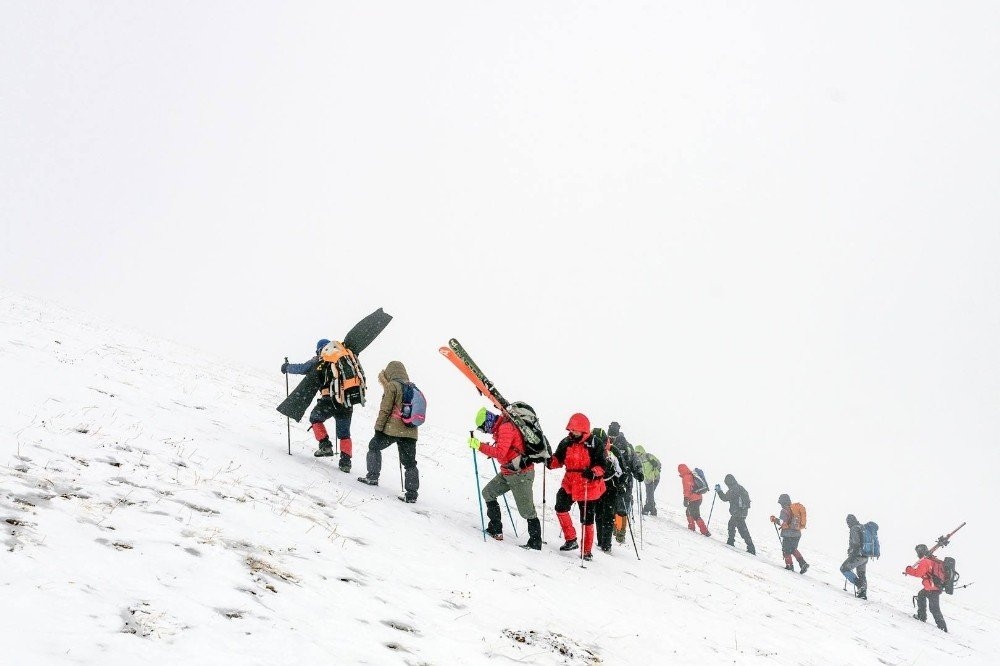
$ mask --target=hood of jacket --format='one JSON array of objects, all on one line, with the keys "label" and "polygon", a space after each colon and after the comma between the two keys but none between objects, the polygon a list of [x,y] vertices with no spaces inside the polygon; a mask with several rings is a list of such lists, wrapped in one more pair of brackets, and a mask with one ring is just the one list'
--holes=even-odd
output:
[{"label": "hood of jacket", "polygon": [[390,361],[381,374],[386,380],[391,381],[409,382],[408,375],[404,365],[398,361]]},{"label": "hood of jacket", "polygon": [[690,469],[687,465],[682,463],[683,464],[679,464],[677,469],[680,476],[685,476],[693,474]]},{"label": "hood of jacket", "polygon": [[732,474],[728,474],[724,477],[724,481],[727,487],[731,488],[737,485],[737,481]]}]

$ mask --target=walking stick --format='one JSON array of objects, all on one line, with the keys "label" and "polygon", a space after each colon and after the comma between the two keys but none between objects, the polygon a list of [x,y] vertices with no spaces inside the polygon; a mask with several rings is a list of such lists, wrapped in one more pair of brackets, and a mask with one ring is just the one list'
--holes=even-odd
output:
[{"label": "walking stick", "polygon": [[776,532],[776,535],[779,542],[779,546],[783,546],[783,544],[781,540],[780,531],[777,523],[772,523],[773,526]]},{"label": "walking stick", "polygon": [[[639,515],[640,531],[640,542],[644,547],[643,532],[643,512],[641,507],[640,509]],[[642,508],[643,502],[642,489],[640,483],[642,482],[636,484],[636,490],[638,497],[638,503]],[[634,541],[634,532],[632,535],[633,543]]]},{"label": "walking stick", "polygon": [[[641,557],[639,555],[639,551],[636,545],[636,541],[634,535],[634,530],[631,525],[631,521],[627,521],[627,527],[632,540],[635,551],[636,552],[637,560],[641,560]],[[641,523],[641,517],[640,519],[640,525]]]},{"label": "walking stick", "polygon": [[[482,533],[484,542],[486,541],[486,537],[485,522],[483,512],[481,491],[480,489],[478,469],[478,464],[476,456],[476,450],[472,449],[471,451],[473,459],[477,491],[477,496],[479,503]],[[473,437],[473,431],[469,431],[470,438]]]},{"label": "walking stick", "polygon": [[710,508],[710,512],[706,527],[707,526],[710,526],[712,514],[714,510],[714,506],[716,499],[717,495],[717,491],[716,493],[713,493],[713,500]]},{"label": "walking stick", "polygon": [[[516,537],[518,536],[515,523],[510,509],[508,500],[506,494],[503,494],[502,497],[504,501],[512,527]],[[499,475],[499,473],[495,459],[491,458],[492,463],[495,471],[495,474]]]},{"label": "walking stick", "polygon": [[586,542],[585,532],[586,534],[586,526],[582,521],[587,517],[588,505],[588,498],[589,484],[585,478],[585,485],[584,483],[585,497],[583,508],[583,514],[581,518],[580,533],[581,540],[580,545],[580,564],[581,568],[586,568],[584,565],[584,546]]},{"label": "walking stick", "polygon": [[[290,417],[286,417],[286,424],[288,443],[288,455],[291,455],[290,442]],[[288,374],[284,372],[286,381],[286,399],[289,394],[289,383]],[[285,363],[288,364],[288,357],[285,357]]]},{"label": "walking stick", "polygon": [[399,469],[400,473],[401,489],[404,493],[405,491],[405,487],[403,474],[403,470],[402,465],[400,460],[399,463]]},{"label": "walking stick", "polygon": [[544,539],[545,525],[547,519],[546,502],[547,499],[546,494],[546,482],[547,460],[543,465],[543,512],[542,510],[543,516],[541,526],[541,539],[543,543],[546,543]]}]

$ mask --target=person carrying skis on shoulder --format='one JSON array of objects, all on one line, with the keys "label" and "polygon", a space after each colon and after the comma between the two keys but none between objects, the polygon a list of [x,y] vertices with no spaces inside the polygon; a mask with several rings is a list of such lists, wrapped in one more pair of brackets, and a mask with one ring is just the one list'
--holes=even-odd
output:
[{"label": "person carrying skis on shoulder", "polygon": [[640,482],[644,481],[642,466],[635,454],[634,448],[621,431],[620,424],[616,421],[612,421],[609,426],[607,432],[612,451],[615,455],[620,465],[622,474],[617,481],[615,505],[614,536],[619,543],[624,543],[626,535],[628,515],[631,511],[633,496],[633,478]]},{"label": "person carrying skis on shoulder", "polygon": [[727,545],[735,547],[735,534],[737,529],[745,544],[747,552],[752,555],[756,555],[755,547],[746,524],[750,503],[749,495],[745,488],[740,485],[732,474],[727,474],[724,479],[728,491],[723,492],[720,485],[716,484],[714,488],[719,498],[723,501],[729,503],[730,518],[728,525],[728,534]]},{"label": "person carrying skis on shoulder", "polygon": [[903,573],[922,579],[922,588],[916,596],[917,606],[917,612],[913,617],[923,622],[927,620],[927,609],[928,605],[937,627],[947,633],[947,626],[940,609],[940,597],[943,590],[933,581],[933,575],[936,569],[940,578],[944,575],[942,561],[934,557],[925,544],[918,544],[915,548],[916,554],[920,559],[915,565],[906,567]]},{"label": "person carrying skis on shoulder", "polygon": [[635,446],[635,451],[637,459],[642,466],[642,471],[644,479],[646,493],[642,509],[642,514],[646,515],[657,516],[654,494],[659,481],[661,469],[661,463],[654,455],[647,453],[643,446]]},{"label": "person carrying skis on shoulder", "polygon": [[367,476],[358,477],[358,481],[373,486],[377,485],[382,465],[382,451],[395,443],[398,447],[399,459],[404,471],[404,493],[399,499],[410,504],[416,502],[419,488],[419,475],[416,458],[416,446],[418,438],[418,426],[406,424],[402,419],[403,385],[410,381],[405,367],[401,361],[390,361],[384,370],[379,373],[378,379],[383,388],[383,394],[374,426],[375,432],[369,443],[366,459]]},{"label": "person carrying skis on shoulder", "polygon": [[783,556],[786,570],[795,571],[792,561],[793,557],[798,561],[801,575],[807,572],[809,565],[798,550],[798,546],[802,533],[801,519],[793,513],[791,501],[789,495],[782,493],[777,500],[782,508],[778,517],[770,516],[770,521],[781,529],[779,535],[781,542]]},{"label": "person carrying skis on shoulder", "polygon": [[862,554],[863,534],[863,527],[854,514],[847,514],[846,522],[849,529],[849,541],[846,560],[842,563],[840,570],[847,580],[854,585],[856,598],[867,600],[866,594],[867,588],[866,569],[868,558]]},{"label": "person carrying skis on shoulder", "polygon": [[327,339],[320,339],[317,343],[315,356],[303,363],[291,364],[286,361],[281,366],[282,373],[304,375],[319,365],[321,380],[320,396],[309,416],[310,427],[319,445],[313,456],[320,457],[334,456],[334,451],[324,422],[331,418],[335,419],[335,432],[339,442],[340,452],[339,467],[342,472],[350,472],[352,451],[351,428],[353,406],[346,406],[336,401],[338,393],[337,388],[338,377],[334,365],[322,359],[322,353],[332,342]]},{"label": "person carrying skis on shoulder", "polygon": [[686,509],[686,513],[688,528],[693,531],[696,529],[696,525],[701,534],[707,537],[711,535],[704,521],[700,515],[700,507],[702,503],[703,496],[695,491],[696,486],[695,483],[694,474],[688,466],[682,463],[677,466],[678,473],[682,481],[683,499],[683,503]]},{"label": "person carrying skis on shoulder", "polygon": [[498,461],[500,465],[499,472],[482,490],[481,494],[486,503],[489,520],[486,532],[496,540],[503,540],[503,524],[498,498],[509,491],[513,496],[519,515],[528,522],[528,542],[521,547],[541,551],[541,524],[537,514],[533,498],[533,484],[535,476],[534,463],[524,461],[525,447],[522,433],[506,414],[495,414],[482,407],[475,418],[477,429],[492,436],[493,444],[484,443],[471,436],[468,441],[470,448]]},{"label": "person carrying skis on shoulder", "polygon": [[570,551],[579,547],[577,536],[569,511],[574,503],[578,503],[583,534],[583,547],[582,556],[584,560],[591,560],[594,537],[594,525],[596,504],[606,490],[604,478],[606,462],[604,452],[605,441],[595,442],[590,431],[590,420],[582,413],[575,413],[570,418],[566,427],[568,434],[560,443],[548,463],[548,469],[554,469],[565,466],[566,472],[556,497],[555,510],[565,541],[560,551]]}]

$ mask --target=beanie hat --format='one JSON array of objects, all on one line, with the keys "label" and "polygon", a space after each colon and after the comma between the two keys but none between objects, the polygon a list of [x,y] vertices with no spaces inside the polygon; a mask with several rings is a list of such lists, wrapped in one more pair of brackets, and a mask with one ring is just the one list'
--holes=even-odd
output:
[{"label": "beanie hat", "polygon": [[477,429],[485,433],[491,433],[498,418],[498,416],[489,411],[483,406],[476,414],[475,421]]},{"label": "beanie hat", "polygon": [[316,346],[316,350],[317,354],[327,345],[330,343],[330,340],[325,338],[317,341]]}]

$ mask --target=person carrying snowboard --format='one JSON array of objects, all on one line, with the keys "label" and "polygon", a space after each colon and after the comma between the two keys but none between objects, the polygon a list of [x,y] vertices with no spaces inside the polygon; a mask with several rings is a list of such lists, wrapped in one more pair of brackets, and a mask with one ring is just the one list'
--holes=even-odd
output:
[{"label": "person carrying snowboard", "polygon": [[782,507],[778,517],[770,516],[771,522],[780,527],[779,535],[782,547],[782,552],[785,564],[785,569],[795,571],[792,561],[793,557],[798,561],[801,575],[807,572],[809,565],[798,550],[798,546],[802,533],[801,519],[793,513],[789,494],[781,494],[778,499],[778,503]]},{"label": "person carrying snowboard", "polygon": [[468,441],[470,448],[498,461],[500,465],[499,472],[482,490],[482,496],[486,503],[489,522],[486,528],[487,533],[498,541],[503,539],[502,514],[497,498],[511,491],[520,516],[528,522],[528,542],[521,547],[541,551],[541,524],[537,514],[533,498],[533,484],[535,476],[534,462],[521,463],[526,452],[522,433],[506,414],[494,414],[483,407],[476,415],[475,422],[478,430],[492,436],[493,444],[484,443],[471,436]]},{"label": "person carrying snowboard", "polygon": [[683,503],[686,509],[686,513],[688,528],[693,531],[697,528],[704,536],[709,537],[711,535],[704,521],[700,515],[700,507],[702,503],[703,496],[695,491],[696,485],[694,474],[687,465],[682,463],[677,466],[678,473],[682,481]]},{"label": "person carrying snowboard", "polygon": [[925,544],[918,544],[915,548],[916,554],[920,559],[915,565],[906,567],[903,573],[909,575],[920,578],[922,582],[922,588],[916,596],[917,606],[917,612],[913,617],[923,622],[927,620],[927,609],[928,605],[937,627],[945,632],[949,631],[940,609],[941,588],[934,582],[932,573],[937,569],[939,577],[944,575],[942,561],[934,557]]},{"label": "person carrying snowboard", "polygon": [[659,481],[661,469],[661,463],[654,455],[647,453],[640,444],[634,448],[637,459],[642,466],[642,472],[644,479],[646,492],[642,510],[643,515],[657,516],[654,494]]},{"label": "person carrying snowboard", "polygon": [[611,448],[621,468],[621,474],[617,479],[614,505],[615,509],[614,528],[614,536],[619,543],[625,543],[628,515],[631,511],[633,496],[633,478],[640,482],[644,481],[642,466],[635,454],[634,448],[621,431],[620,425],[616,420],[609,424],[607,435]]},{"label": "person carrying snowboard", "polygon": [[729,503],[730,517],[728,525],[728,534],[727,545],[735,547],[735,534],[737,529],[745,544],[747,552],[752,555],[756,555],[755,547],[747,527],[746,522],[750,505],[750,497],[745,488],[740,485],[732,474],[727,474],[724,479],[728,491],[723,492],[720,485],[716,484],[714,488],[719,498],[723,501]]},{"label": "person carrying snowboard", "polygon": [[840,570],[847,580],[855,586],[855,596],[860,599],[867,599],[866,593],[867,589],[866,569],[868,558],[862,554],[863,534],[863,526],[853,514],[847,514],[846,521],[849,531],[849,541],[846,560],[842,563]]},{"label": "person carrying snowboard", "polygon": [[565,466],[566,471],[556,497],[555,510],[565,541],[560,551],[570,551],[579,547],[577,536],[569,511],[574,502],[578,504],[583,535],[582,558],[591,561],[594,538],[594,525],[596,504],[606,490],[604,478],[606,462],[604,451],[606,443],[592,436],[589,419],[581,413],[575,413],[570,418],[566,427],[568,434],[560,443],[547,464],[549,470]]},{"label": "person carrying snowboard", "polygon": [[327,339],[320,339],[317,343],[315,356],[303,363],[291,364],[286,361],[281,366],[282,373],[304,375],[318,366],[321,377],[320,397],[309,416],[310,427],[318,444],[318,449],[314,452],[314,456],[321,457],[334,456],[334,451],[324,422],[331,418],[335,419],[335,432],[339,442],[340,452],[339,467],[342,472],[350,472],[352,451],[351,424],[353,405],[345,405],[337,401],[339,376],[335,364],[323,358],[324,351],[330,352],[339,344],[339,349],[343,349],[342,343],[333,343]]},{"label": "person carrying snowboard", "polygon": [[419,475],[416,458],[416,447],[418,436],[418,427],[406,424],[402,419],[403,385],[410,381],[404,365],[399,361],[390,361],[384,370],[379,373],[378,380],[383,388],[383,394],[375,424],[374,436],[369,443],[366,459],[367,472],[366,476],[358,477],[358,481],[372,486],[377,485],[382,465],[382,451],[395,443],[398,447],[399,459],[404,471],[404,493],[399,499],[408,503],[416,502],[419,486]]}]

